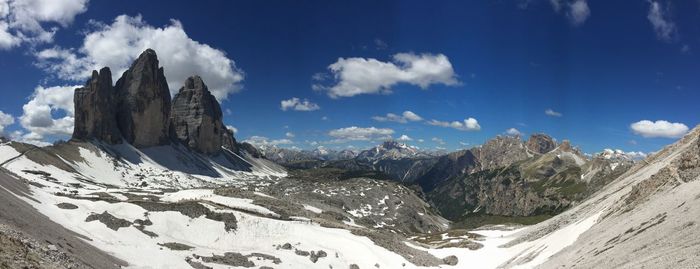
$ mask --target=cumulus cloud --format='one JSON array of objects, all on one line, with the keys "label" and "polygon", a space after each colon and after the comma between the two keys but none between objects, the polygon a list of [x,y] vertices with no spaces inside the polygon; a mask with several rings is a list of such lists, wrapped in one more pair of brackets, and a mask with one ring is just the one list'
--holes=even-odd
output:
[{"label": "cumulus cloud", "polygon": [[656,35],[658,39],[668,42],[673,41],[676,37],[677,31],[675,23],[671,21],[668,15],[669,10],[668,5],[666,8],[662,7],[661,3],[657,1],[648,1],[650,5],[648,13],[647,18],[651,24]]},{"label": "cumulus cloud", "polygon": [[231,125],[226,125],[226,128],[230,130],[235,134],[239,133],[238,132],[238,129],[235,127]]},{"label": "cumulus cloud", "polygon": [[552,7],[557,13],[564,12],[565,16],[569,19],[569,21],[572,25],[577,26],[582,25],[587,19],[590,15],[590,9],[586,0],[549,0]]},{"label": "cumulus cloud", "polygon": [[643,120],[631,124],[630,127],[634,133],[648,138],[654,137],[677,138],[681,137],[687,133],[689,129],[685,124],[681,123],[673,123],[663,120],[658,120],[654,122],[647,120]]},{"label": "cumulus cloud", "polygon": [[445,54],[427,54],[399,53],[392,56],[392,62],[384,62],[371,58],[340,58],[328,67],[333,76],[335,85],[331,86],[325,86],[321,84],[313,84],[314,90],[326,91],[331,98],[349,97],[362,94],[375,94],[382,93],[387,94],[392,92],[392,87],[400,83],[415,85],[425,90],[433,84],[455,85],[459,84],[451,63]]},{"label": "cumulus cloud", "polygon": [[295,134],[291,132],[287,132],[286,131],[285,136],[289,138],[294,138],[295,136]]},{"label": "cumulus cloud", "polygon": [[606,148],[601,152],[596,154],[597,156],[608,159],[613,158],[625,158],[633,160],[640,160],[645,159],[648,155],[649,154],[639,151],[634,151],[626,152],[620,149],[612,149]]},{"label": "cumulus cloud", "polygon": [[378,140],[382,140],[391,139],[391,137],[394,133],[394,129],[384,128],[368,127],[366,128],[354,126],[349,127],[336,129],[329,131],[328,135],[335,138],[337,142],[344,141],[361,141]]},{"label": "cumulus cloud", "polygon": [[413,139],[407,135],[404,134],[402,135],[396,140],[401,141],[407,142],[408,141],[412,141]]},{"label": "cumulus cloud", "polygon": [[445,143],[446,142],[442,139],[437,137],[434,137],[430,140],[440,145],[444,145]]},{"label": "cumulus cloud", "polygon": [[87,9],[88,0],[0,0],[0,49],[9,49],[18,46],[23,43],[37,44],[53,42],[54,35],[58,30],[58,26],[65,27],[71,24],[76,16],[86,11]]},{"label": "cumulus cloud", "polygon": [[20,125],[30,133],[23,134],[25,139],[39,141],[45,139],[46,136],[69,136],[73,133],[74,115],[74,111],[73,98],[74,90],[81,86],[59,86],[46,88],[38,85],[35,89],[28,103],[23,106],[23,113],[19,118]]},{"label": "cumulus cloud", "polygon": [[319,110],[320,106],[306,99],[302,100],[296,97],[287,100],[283,100],[280,102],[280,106],[281,110],[285,111],[289,110],[300,111],[312,111]]},{"label": "cumulus cloud", "polygon": [[551,109],[546,109],[544,113],[548,116],[557,117],[562,117],[563,115],[562,113],[555,111]]},{"label": "cumulus cloud", "polygon": [[521,134],[521,132],[515,128],[510,128],[508,129],[507,129],[505,133],[508,135],[515,136],[520,136]]},{"label": "cumulus cloud", "polygon": [[393,113],[387,113],[386,116],[376,116],[372,117],[373,120],[382,122],[391,121],[391,122],[406,123],[410,121],[419,121],[423,120],[423,118],[411,111],[404,111],[401,115],[397,115]]},{"label": "cumulus cloud", "polygon": [[247,139],[243,141],[249,143],[258,147],[263,147],[285,145],[294,143],[292,140],[288,139],[272,139],[272,140],[266,137],[262,136],[252,136]]},{"label": "cumulus cloud", "polygon": [[110,25],[93,22],[93,28],[85,36],[82,46],[78,49],[69,49],[57,47],[41,50],[34,54],[37,59],[37,65],[62,79],[77,81],[82,81],[89,77],[91,70],[96,70],[106,66],[111,68],[115,82],[121,75],[140,54],[148,48],[152,48],[158,53],[160,64],[164,69],[172,95],[180,88],[187,77],[194,75],[200,75],[204,80],[214,96],[220,101],[225,100],[230,94],[240,90],[244,74],[223,51],[201,43],[190,38],[179,21],[171,20],[170,24],[163,27],[155,27],[147,24],[140,16],[132,17],[125,15],[120,15]]},{"label": "cumulus cloud", "polygon": [[0,135],[3,135],[5,127],[6,127],[15,123],[15,119],[12,115],[4,113],[3,111],[0,111]]},{"label": "cumulus cloud", "polygon": [[462,121],[451,121],[453,122],[435,120],[435,119],[425,122],[430,125],[443,127],[447,127],[463,131],[479,131],[481,128],[477,120],[473,118],[469,118]]}]

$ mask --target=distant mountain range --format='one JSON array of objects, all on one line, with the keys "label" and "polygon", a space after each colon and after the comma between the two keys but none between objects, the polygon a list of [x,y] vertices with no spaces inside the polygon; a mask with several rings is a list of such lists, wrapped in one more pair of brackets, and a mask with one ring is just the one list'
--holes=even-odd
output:
[{"label": "distant mountain range", "polygon": [[588,196],[627,170],[639,157],[638,153],[631,155],[619,150],[607,150],[589,157],[565,140],[559,143],[547,134],[532,134],[526,141],[517,136],[498,136],[479,146],[436,156],[432,153],[395,141],[387,141],[375,147],[356,153],[350,150],[336,151],[321,148],[313,150],[299,150],[271,147],[261,150],[266,158],[290,168],[303,169],[333,168],[354,171],[373,171],[385,174],[388,179],[419,186],[430,202],[440,210],[445,217],[456,221],[470,215],[536,216],[556,214]]}]

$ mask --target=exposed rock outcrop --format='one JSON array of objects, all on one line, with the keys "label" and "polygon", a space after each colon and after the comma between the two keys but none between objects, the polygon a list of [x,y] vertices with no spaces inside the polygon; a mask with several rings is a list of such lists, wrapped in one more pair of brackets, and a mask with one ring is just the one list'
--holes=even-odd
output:
[{"label": "exposed rock outcrop", "polygon": [[530,151],[541,154],[547,153],[557,147],[556,143],[553,138],[545,134],[532,134],[526,143],[526,146]]},{"label": "exposed rock outcrop", "polygon": [[172,102],[163,68],[159,64],[155,51],[147,48],[121,77],[113,87],[110,69],[106,67],[99,72],[95,71],[84,87],[76,89],[74,101],[75,107],[75,123],[73,139],[80,140],[94,139],[114,144],[124,141],[140,148],[180,143],[200,153],[215,154],[225,148],[237,153],[240,146],[233,136],[233,131],[228,129],[223,123],[221,107],[199,76],[189,77]]},{"label": "exposed rock outcrop", "polygon": [[417,180],[425,192],[430,191],[439,184],[453,177],[490,169],[507,166],[516,162],[529,158],[523,144],[519,137],[507,136],[498,136],[486,142],[483,146],[455,152],[440,157],[434,166]]},{"label": "exposed rock outcrop", "polygon": [[202,153],[211,154],[221,151],[221,147],[225,146],[230,149],[234,149],[234,143],[232,131],[227,129],[222,120],[222,112],[219,103],[199,76],[194,76],[188,78],[182,87],[173,99],[171,115],[171,130],[174,137],[183,144],[194,150]]},{"label": "exposed rock outcrop", "polygon": [[171,105],[171,99],[163,68],[158,67],[159,63],[155,51],[146,49],[116,83],[115,88],[118,96],[117,117],[118,126],[125,140],[136,147],[146,147],[170,144],[169,125]]},{"label": "exposed rock outcrop", "polygon": [[76,89],[74,94],[75,116],[75,120],[73,138],[80,140],[97,139],[111,144],[115,144],[122,141],[122,136],[117,126],[115,106],[115,94],[112,85],[112,77],[110,69],[106,67],[98,71],[93,71],[92,76],[87,82],[84,87]]}]

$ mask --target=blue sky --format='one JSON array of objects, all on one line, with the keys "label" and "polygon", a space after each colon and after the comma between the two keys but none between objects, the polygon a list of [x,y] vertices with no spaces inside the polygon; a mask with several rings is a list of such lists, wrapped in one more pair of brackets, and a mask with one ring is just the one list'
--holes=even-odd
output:
[{"label": "blue sky", "polygon": [[[435,1],[431,3],[420,1],[207,1],[195,4],[177,1],[110,1],[64,0],[57,13],[39,14],[12,6],[17,1],[0,0],[0,90],[0,111],[15,120],[1,120],[5,134],[26,141],[50,141],[67,137],[72,117],[65,107],[71,102],[50,88],[84,84],[86,71],[108,62],[115,73],[125,66],[116,57],[130,62],[144,47],[154,44],[169,77],[171,91],[175,91],[183,84],[176,79],[190,71],[199,73],[222,100],[226,123],[237,128],[236,138],[303,148],[320,146],[343,148],[350,146],[365,148],[387,138],[411,137],[409,144],[424,148],[445,148],[451,150],[478,144],[513,127],[525,135],[541,131],[560,139],[568,139],[590,154],[608,148],[647,152],[658,150],[698,124],[700,29],[700,3],[696,1]],[[282,109],[280,102],[294,98],[303,104]],[[400,115],[407,110],[421,118],[406,119]],[[2,30],[15,37],[3,45]],[[177,59],[179,51],[187,51],[192,58]],[[396,114],[395,121],[381,120],[388,113]],[[51,120],[38,113],[49,107]],[[41,29],[32,29],[26,21],[39,23]]]}]

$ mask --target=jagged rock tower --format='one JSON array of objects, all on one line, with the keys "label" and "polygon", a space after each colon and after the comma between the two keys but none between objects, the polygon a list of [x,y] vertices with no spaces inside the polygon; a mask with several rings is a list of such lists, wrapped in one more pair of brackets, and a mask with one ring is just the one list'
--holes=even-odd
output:
[{"label": "jagged rock tower", "polygon": [[122,136],[115,121],[116,113],[114,101],[115,99],[112,83],[112,77],[110,69],[106,67],[98,71],[93,71],[92,76],[87,82],[84,87],[76,89],[74,94],[75,116],[75,120],[73,138],[82,140],[86,139],[95,138],[113,144],[118,143],[122,141]]},{"label": "jagged rock tower", "polygon": [[115,90],[119,100],[117,107],[117,123],[125,140],[136,147],[145,147],[169,144],[169,116],[171,104],[171,98],[168,85],[165,77],[163,68],[158,67],[158,61],[156,53],[151,49],[146,49],[116,83]]},{"label": "jagged rock tower", "polygon": [[230,149],[234,149],[234,142],[232,134],[223,123],[222,116],[222,112],[219,103],[199,76],[193,76],[186,79],[184,85],[175,96],[173,100],[171,116],[171,131],[174,138],[190,148],[199,152],[209,154],[219,152],[222,146],[226,147]]},{"label": "jagged rock tower", "polygon": [[140,148],[180,143],[197,152],[208,154],[219,154],[223,147],[238,152],[238,147],[232,131],[227,129],[223,122],[220,105],[199,76],[195,76],[188,78],[171,105],[171,97],[163,68],[159,64],[155,51],[147,49],[134,62],[113,87],[110,69],[106,67],[99,72],[95,71],[84,87],[76,89],[74,97],[75,113],[75,122],[73,139],[78,140],[97,139],[113,145],[124,141]]}]

